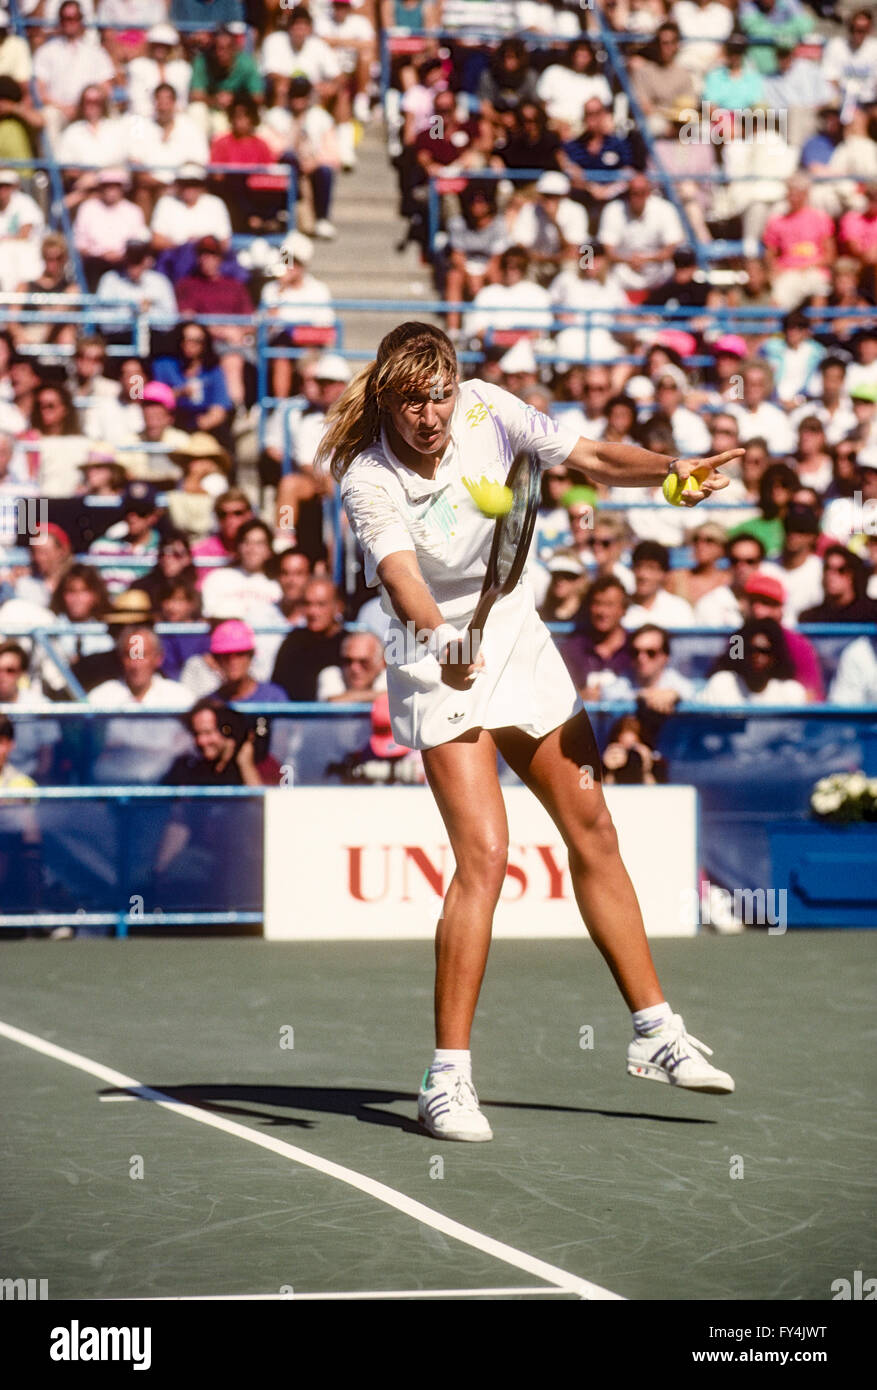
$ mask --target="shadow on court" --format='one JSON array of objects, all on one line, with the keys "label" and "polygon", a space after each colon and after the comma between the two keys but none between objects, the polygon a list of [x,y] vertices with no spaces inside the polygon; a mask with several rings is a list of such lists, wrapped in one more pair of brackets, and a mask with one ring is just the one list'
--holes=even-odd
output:
[{"label": "shadow on court", "polygon": [[[418,1093],[407,1091],[307,1087],[195,1084],[167,1087],[159,1085],[149,1088],[179,1102],[231,1117],[256,1119],[266,1127],[291,1127],[312,1131],[319,1121],[295,1115],[277,1115],[275,1109],[294,1110],[351,1117],[362,1123],[382,1126],[420,1135],[423,1131],[412,1117],[381,1108],[403,1102],[415,1109]],[[663,1125],[714,1125],[717,1121],[695,1117],[662,1115],[647,1112],[481,1099],[483,1108],[651,1121]],[[135,1089],[108,1088],[100,1092],[102,1096],[129,1095],[148,1100],[151,1096]]]}]

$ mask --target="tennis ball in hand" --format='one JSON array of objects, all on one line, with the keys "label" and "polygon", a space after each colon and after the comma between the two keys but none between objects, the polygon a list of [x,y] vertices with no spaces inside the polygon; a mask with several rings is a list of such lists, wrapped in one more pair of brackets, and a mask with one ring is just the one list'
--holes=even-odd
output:
[{"label": "tennis ball in hand", "polygon": [[513,494],[510,488],[501,483],[485,480],[469,486],[470,493],[475,504],[483,515],[490,517],[497,517],[507,514],[511,508],[513,501]]},{"label": "tennis ball in hand", "polygon": [[669,472],[662,483],[662,491],[666,501],[675,506],[681,506],[683,494],[687,492],[699,491],[701,484],[697,477],[693,473],[683,484],[674,472]]}]

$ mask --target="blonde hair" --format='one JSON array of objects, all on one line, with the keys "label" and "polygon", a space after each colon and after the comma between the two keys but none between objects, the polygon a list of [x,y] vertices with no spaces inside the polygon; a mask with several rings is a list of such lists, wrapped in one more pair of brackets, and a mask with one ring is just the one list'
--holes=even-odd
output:
[{"label": "blonde hair", "polygon": [[427,323],[409,321],[401,324],[384,337],[378,348],[376,359],[357,374],[328,413],[326,429],[315,457],[317,469],[331,460],[331,475],[339,482],[354,459],[379,439],[388,393],[422,390],[441,384],[443,389],[456,381],[458,368],[455,350],[449,338],[439,329]]}]

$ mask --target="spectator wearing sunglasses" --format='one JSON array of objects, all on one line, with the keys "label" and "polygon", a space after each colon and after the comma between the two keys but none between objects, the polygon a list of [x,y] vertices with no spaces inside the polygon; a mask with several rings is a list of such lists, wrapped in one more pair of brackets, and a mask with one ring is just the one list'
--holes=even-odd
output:
[{"label": "spectator wearing sunglasses", "polygon": [[[234,542],[238,531],[245,522],[255,518],[248,498],[241,490],[234,488],[226,491],[218,497],[215,506],[217,529],[214,533],[193,546],[192,555],[197,558],[215,557],[230,560],[234,557]],[[202,582],[205,574],[202,570]]]},{"label": "spectator wearing sunglasses", "polygon": [[744,619],[742,605],[743,597],[748,581],[758,570],[765,557],[765,547],[756,536],[743,533],[728,540],[724,550],[730,566],[726,572],[727,582],[712,589],[695,603],[694,614],[695,625],[703,627],[730,628],[738,626]]},{"label": "spectator wearing sunglasses", "polygon": [[845,105],[857,102],[863,106],[877,102],[877,39],[873,36],[873,17],[866,9],[859,9],[848,18],[846,35],[838,35],[830,39],[825,48],[822,63],[823,73]]},{"label": "spectator wearing sunglasses", "polygon": [[718,660],[707,684],[700,697],[701,702],[708,705],[803,705],[807,699],[805,688],[794,676],[794,668],[780,624],[773,619],[749,619],[729,641],[727,652]]},{"label": "spectator wearing sunglasses", "polygon": [[[156,563],[160,538],[157,526],[161,510],[157,503],[155,487],[145,481],[137,480],[128,485],[122,499],[123,519],[110,527],[105,535],[90,545],[89,554],[99,556],[116,556],[147,561],[150,568]],[[129,565],[118,569],[106,568],[101,572],[110,596],[120,593],[127,588],[136,572]]]},{"label": "spectator wearing sunglasses", "polygon": [[620,677],[605,689],[605,700],[636,699],[657,715],[671,714],[679,701],[693,699],[695,685],[671,665],[671,647],[669,634],[657,625],[646,624],[631,635],[629,648],[633,668],[630,675]]},{"label": "spectator wearing sunglasses", "polygon": [[[773,619],[781,624],[786,595],[783,585],[773,576],[756,571],[746,582],[740,599],[741,623],[750,619]],[[802,684],[811,702],[822,702],[825,697],[825,688],[820,662],[814,647],[801,633],[793,629],[783,626],[782,631],[794,670],[794,678]]]},{"label": "spectator wearing sunglasses", "polygon": [[861,559],[840,545],[832,545],[823,554],[823,602],[801,612],[800,623],[877,623],[877,602],[866,596],[867,580],[867,567]]},{"label": "spectator wearing sunglasses", "polygon": [[624,562],[623,557],[628,547],[629,535],[627,525],[618,514],[598,512],[593,524],[591,546],[596,577],[612,575],[622,583],[628,595],[632,595],[636,586],[630,566]]},{"label": "spectator wearing sunglasses", "polygon": [[339,665],[325,667],[318,673],[316,699],[333,703],[369,703],[386,694],[386,672],[383,644],[374,632],[349,632],[341,640]]}]

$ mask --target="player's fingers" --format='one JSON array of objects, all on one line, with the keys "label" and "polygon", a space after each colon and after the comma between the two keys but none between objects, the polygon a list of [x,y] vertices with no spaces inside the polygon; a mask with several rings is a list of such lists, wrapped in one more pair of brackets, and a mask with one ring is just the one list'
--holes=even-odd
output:
[{"label": "player's fingers", "polygon": [[723,466],[735,459],[743,456],[745,452],[745,448],[740,447],[733,449],[722,452],[718,455],[703,459],[699,461],[699,466],[703,467],[708,465],[713,468],[718,468]]}]

